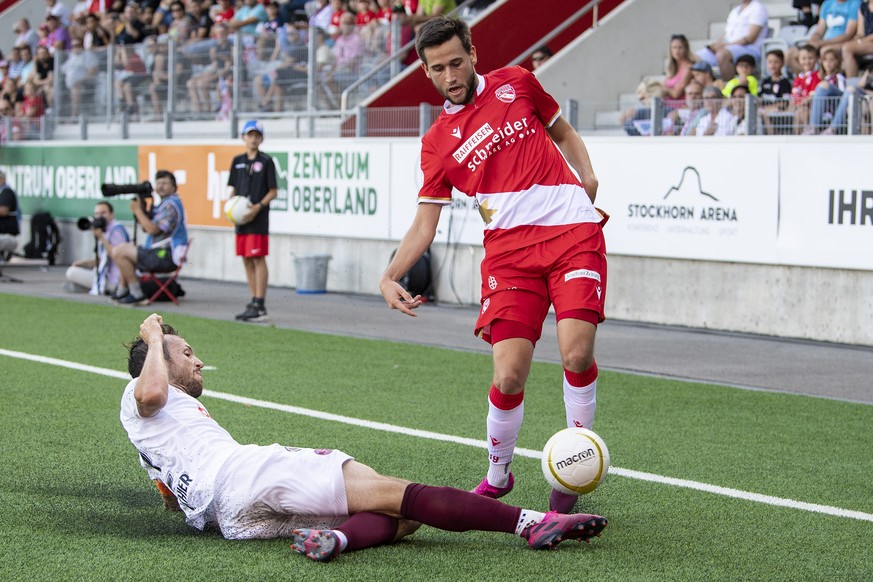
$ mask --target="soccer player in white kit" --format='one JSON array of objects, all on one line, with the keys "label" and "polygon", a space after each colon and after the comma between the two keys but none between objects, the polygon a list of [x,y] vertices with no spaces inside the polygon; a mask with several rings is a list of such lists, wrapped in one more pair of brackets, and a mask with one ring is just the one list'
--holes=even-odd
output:
[{"label": "soccer player in white kit", "polygon": [[[603,321],[606,286],[606,250],[601,228],[608,218],[593,206],[598,184],[583,140],[561,114],[560,107],[531,73],[520,67],[505,67],[483,76],[476,73],[477,54],[467,25],[462,20],[441,16],[427,21],[416,34],[416,48],[426,75],[446,100],[444,110],[422,140],[421,167],[424,175],[416,217],[380,282],[380,290],[389,306],[411,316],[422,300],[409,294],[398,282],[434,240],[442,208],[451,205],[453,187],[468,197],[475,197],[485,225],[481,308],[474,332],[492,345],[494,370],[486,422],[489,458],[487,475],[473,492],[496,499],[512,491],[514,479],[510,466],[522,422],[524,390],[536,343],[551,304],[555,308],[558,340],[564,372],[563,387],[567,427],[593,427],[598,370],[593,356],[596,326]],[[577,498],[553,489],[549,509],[568,514]]]},{"label": "soccer player in white kit", "polygon": [[278,446],[241,445],[213,419],[197,398],[202,394],[202,363],[188,343],[154,313],[141,324],[139,335],[129,346],[128,368],[132,378],[121,399],[121,422],[150,477],[156,481],[168,508],[184,510],[188,524],[202,531],[207,525],[217,526],[226,539],[292,538],[291,549],[316,561],[327,561],[344,552],[385,544],[413,532],[422,524],[450,531],[497,531],[519,535],[534,549],[550,548],[569,538],[584,541],[599,535],[608,522],[599,515],[544,513],[507,505],[498,501],[453,488],[429,486],[379,474],[341,451]]}]

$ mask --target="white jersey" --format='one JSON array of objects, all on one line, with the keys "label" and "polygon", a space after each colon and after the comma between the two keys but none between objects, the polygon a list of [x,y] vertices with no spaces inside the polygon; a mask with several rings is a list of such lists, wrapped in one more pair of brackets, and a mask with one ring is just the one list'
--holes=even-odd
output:
[{"label": "white jersey", "polygon": [[137,379],[133,379],[127,386],[122,397],[120,420],[130,440],[139,452],[141,463],[151,478],[161,480],[176,496],[190,526],[201,529],[214,518],[211,510],[217,473],[228,458],[242,447],[230,434],[211,418],[203,405],[196,399],[176,387],[169,386],[167,403],[154,417],[144,418],[139,415],[134,394]]}]

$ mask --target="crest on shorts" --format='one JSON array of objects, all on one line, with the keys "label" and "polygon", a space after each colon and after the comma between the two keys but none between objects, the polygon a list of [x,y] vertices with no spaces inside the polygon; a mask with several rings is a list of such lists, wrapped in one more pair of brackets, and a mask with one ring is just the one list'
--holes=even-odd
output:
[{"label": "crest on shorts", "polygon": [[498,88],[495,92],[495,96],[501,101],[505,103],[511,103],[515,101],[516,95],[515,89],[509,84],[505,84]]},{"label": "crest on shorts", "polygon": [[490,298],[486,298],[484,302],[482,307],[481,312],[482,313],[484,314],[488,308],[490,304]]}]

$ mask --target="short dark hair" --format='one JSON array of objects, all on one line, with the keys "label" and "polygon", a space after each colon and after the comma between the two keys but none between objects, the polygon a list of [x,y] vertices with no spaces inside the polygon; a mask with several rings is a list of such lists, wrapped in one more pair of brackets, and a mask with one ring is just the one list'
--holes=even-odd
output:
[{"label": "short dark hair", "polygon": [[108,209],[110,213],[114,213],[114,209],[110,202],[106,200],[101,200],[96,203],[96,205],[105,205]]},{"label": "short dark hair", "polygon": [[797,49],[802,52],[809,52],[813,54],[817,57],[821,56],[818,48],[810,44],[804,44]]},{"label": "short dark hair", "polygon": [[155,180],[166,178],[170,180],[172,184],[174,189],[177,188],[177,183],[175,177],[173,173],[167,170],[158,170],[155,174]]},{"label": "short dark hair", "polygon": [[785,58],[784,52],[780,49],[776,48],[778,49],[773,49],[767,52],[765,56],[768,56],[773,55],[777,57],[784,62]]},{"label": "short dark hair", "polygon": [[446,16],[440,15],[425,22],[420,28],[417,34],[416,47],[417,54],[422,61],[427,64],[424,54],[424,49],[445,44],[454,37],[458,37],[465,51],[469,54],[473,48],[469,26],[462,20]]},{"label": "short dark hair", "polygon": [[[125,345],[129,352],[128,363],[128,372],[132,378],[138,378],[141,374],[148,351],[148,346],[140,336],[136,336],[130,343]],[[170,335],[179,336],[178,332],[170,325],[162,323],[160,328],[165,336]],[[163,353],[165,361],[170,359],[169,349],[165,339],[163,342]]]},{"label": "short dark hair", "polygon": [[546,45],[542,45],[540,46],[534,50],[532,54],[538,53],[542,53],[548,57],[552,57],[553,53],[551,49]]}]

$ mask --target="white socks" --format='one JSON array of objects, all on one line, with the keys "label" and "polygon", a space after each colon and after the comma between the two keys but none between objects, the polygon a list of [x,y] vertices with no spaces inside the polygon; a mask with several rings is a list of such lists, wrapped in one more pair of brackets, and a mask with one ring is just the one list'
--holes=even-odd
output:
[{"label": "white socks", "polygon": [[525,509],[522,509],[515,531],[515,535],[521,535],[525,528],[540,522],[545,517],[544,513],[534,511]]},{"label": "white socks", "polygon": [[596,407],[596,375],[593,381],[585,386],[579,387],[571,385],[567,378],[567,374],[565,372],[563,384],[567,426],[571,428],[576,427],[592,428],[594,420]]}]

